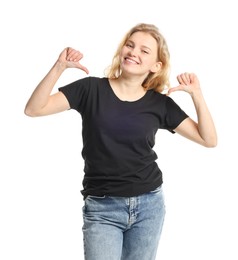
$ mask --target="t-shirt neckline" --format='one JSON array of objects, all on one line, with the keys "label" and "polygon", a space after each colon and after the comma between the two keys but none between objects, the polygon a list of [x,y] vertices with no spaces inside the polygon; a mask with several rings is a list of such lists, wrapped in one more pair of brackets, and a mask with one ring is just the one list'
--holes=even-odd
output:
[{"label": "t-shirt neckline", "polygon": [[125,104],[133,104],[143,101],[148,94],[148,91],[146,91],[144,95],[138,99],[133,101],[121,100],[115,93],[110,83],[108,78],[105,78],[107,82],[108,87],[110,91],[114,97],[117,101]]}]

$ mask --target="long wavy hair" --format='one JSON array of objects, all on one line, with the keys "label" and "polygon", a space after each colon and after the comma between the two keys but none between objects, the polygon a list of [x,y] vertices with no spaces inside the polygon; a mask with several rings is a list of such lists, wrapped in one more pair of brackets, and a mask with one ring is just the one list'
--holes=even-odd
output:
[{"label": "long wavy hair", "polygon": [[110,79],[114,79],[119,77],[121,73],[120,60],[120,54],[123,47],[131,36],[133,34],[136,32],[144,32],[149,34],[156,40],[158,48],[157,49],[157,53],[158,61],[162,63],[161,69],[155,73],[150,72],[144,81],[142,85],[146,90],[152,89],[158,92],[162,92],[170,87],[169,77],[170,71],[170,55],[167,44],[165,39],[158,29],[155,25],[151,24],[140,23],[133,27],[124,37],[119,45],[117,50],[112,60],[111,64],[105,71],[105,76]]}]

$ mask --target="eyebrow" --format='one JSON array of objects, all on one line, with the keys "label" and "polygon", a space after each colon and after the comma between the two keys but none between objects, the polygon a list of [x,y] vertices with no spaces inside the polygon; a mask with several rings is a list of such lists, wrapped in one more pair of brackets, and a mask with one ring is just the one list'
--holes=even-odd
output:
[{"label": "eyebrow", "polygon": [[[147,46],[143,45],[140,47],[145,48],[151,51],[151,50],[152,49]],[[126,40],[128,41],[125,43],[129,43],[127,42],[135,44],[134,41],[130,40]]]},{"label": "eyebrow", "polygon": [[142,47],[150,50],[151,52],[151,50],[148,46],[142,45]]}]

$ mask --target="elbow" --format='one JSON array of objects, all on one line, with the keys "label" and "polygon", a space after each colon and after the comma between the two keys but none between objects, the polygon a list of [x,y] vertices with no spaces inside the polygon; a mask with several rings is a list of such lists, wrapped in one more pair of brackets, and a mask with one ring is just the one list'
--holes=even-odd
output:
[{"label": "elbow", "polygon": [[215,148],[217,145],[217,143],[208,143],[210,144],[206,144],[205,147],[210,148]]},{"label": "elbow", "polygon": [[26,109],[25,108],[24,113],[25,115],[31,117],[32,117],[31,113]]},{"label": "elbow", "polygon": [[32,117],[36,117],[37,115],[38,114],[34,113],[34,111],[30,109],[30,108],[26,106],[24,110],[24,114],[27,116]]},{"label": "elbow", "polygon": [[210,141],[205,142],[204,146],[208,148],[215,148],[217,145],[217,138],[213,138],[213,139],[208,140]]}]

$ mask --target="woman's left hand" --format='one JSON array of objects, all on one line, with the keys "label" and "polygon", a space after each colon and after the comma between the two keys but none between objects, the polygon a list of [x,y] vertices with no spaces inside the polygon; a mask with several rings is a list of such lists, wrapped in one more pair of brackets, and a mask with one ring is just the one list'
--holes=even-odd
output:
[{"label": "woman's left hand", "polygon": [[172,92],[179,91],[184,91],[192,95],[196,92],[199,91],[201,91],[200,86],[199,80],[198,80],[197,76],[193,73],[183,73],[177,76],[177,81],[178,79],[179,85],[176,87],[170,88],[168,91],[168,95],[172,93]]}]

